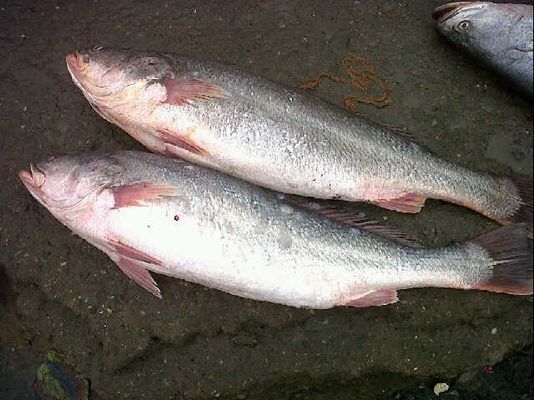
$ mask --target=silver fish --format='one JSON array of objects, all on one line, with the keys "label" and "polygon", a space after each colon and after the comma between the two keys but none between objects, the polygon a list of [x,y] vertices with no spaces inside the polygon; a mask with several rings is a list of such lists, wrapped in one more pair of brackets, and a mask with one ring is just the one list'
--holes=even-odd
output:
[{"label": "silver fish", "polygon": [[453,2],[441,6],[435,9],[432,15],[437,24],[437,31],[454,43],[468,52],[502,76],[516,88],[529,97],[533,98],[533,5],[484,2]]},{"label": "silver fish", "polygon": [[30,193],[58,219],[76,233],[106,253],[129,277],[156,296],[161,297],[160,291],[148,270],[208,286],[239,296],[298,307],[325,308],[341,305],[357,307],[376,306],[397,302],[397,289],[427,286],[485,290],[521,295],[532,294],[532,255],[528,250],[524,226],[510,225],[465,243],[436,249],[407,246],[311,212],[292,207],[272,192],[213,170],[149,153],[122,151],[103,155],[84,153],[53,158],[30,166],[30,171],[20,171],[20,178]]},{"label": "silver fish", "polygon": [[184,57],[148,52],[97,48],[70,54],[66,59],[71,76],[96,111],[106,119],[122,128],[152,151],[203,165],[277,191],[316,198],[371,202],[382,207],[402,212],[415,213],[420,211],[427,197],[446,200],[472,208],[504,224],[532,220],[532,182],[511,179],[472,171],[439,159],[412,143],[406,142],[383,127],[355,116],[349,112],[307,94],[217,63],[195,61]]}]

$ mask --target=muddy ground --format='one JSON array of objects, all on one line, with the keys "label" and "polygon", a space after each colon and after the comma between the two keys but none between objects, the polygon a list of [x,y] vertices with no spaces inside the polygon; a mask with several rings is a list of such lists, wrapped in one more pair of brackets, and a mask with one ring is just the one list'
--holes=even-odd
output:
[{"label": "muddy ground", "polygon": [[[246,300],[174,279],[156,276],[165,298],[160,301],[128,280],[106,256],[68,231],[27,193],[17,178],[18,170],[47,155],[79,150],[142,149],[134,140],[96,115],[71,81],[65,67],[64,55],[73,49],[97,45],[161,50],[230,63],[252,73],[295,85],[321,71],[339,71],[338,61],[349,52],[373,61],[379,74],[391,88],[392,107],[359,106],[358,112],[373,119],[409,129],[419,142],[444,158],[472,168],[499,173],[532,176],[532,105],[496,81],[494,76],[457,52],[435,34],[430,13],[441,1],[133,1],[9,1],[0,3],[0,165],[2,180],[0,195],[0,398],[5,399],[32,399],[31,385],[38,365],[50,348],[64,353],[92,384],[93,392],[102,399],[346,399],[433,398],[432,387],[437,381],[451,384],[447,398],[486,398],[501,393],[531,399],[532,298],[485,293],[430,289],[403,291],[397,304],[378,308],[311,311]],[[354,207],[419,237],[425,244],[436,246],[462,240],[497,227],[495,223],[465,208],[430,200],[420,215],[399,215],[369,206]],[[351,86],[325,82],[315,94],[338,105],[343,95],[352,92]]]}]

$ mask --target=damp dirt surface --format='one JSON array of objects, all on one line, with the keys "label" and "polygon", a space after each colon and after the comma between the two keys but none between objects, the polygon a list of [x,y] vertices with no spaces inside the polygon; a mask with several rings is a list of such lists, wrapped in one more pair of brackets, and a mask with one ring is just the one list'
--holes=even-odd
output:
[{"label": "damp dirt surface", "polygon": [[[436,35],[430,13],[439,1],[123,1],[12,1],[0,3],[0,208],[0,398],[5,399],[32,399],[31,387],[37,368],[51,348],[67,356],[78,371],[90,380],[93,394],[102,399],[431,399],[436,382],[451,386],[442,398],[532,399],[532,297],[435,289],[405,290],[396,304],[368,309],[339,308],[315,311],[247,300],[161,275],[156,276],[164,297],[160,301],[128,280],[105,255],[73,234],[30,197],[16,174],[30,162],[68,151],[142,149],[133,139],[98,116],[69,79],[63,56],[74,49],[94,46],[131,47],[171,52],[233,64],[247,71],[295,86],[323,71],[342,74],[338,62],[350,52],[375,63],[378,75],[390,86],[393,105],[382,108],[361,104],[356,111],[371,119],[407,129],[417,141],[445,159],[479,170],[532,177],[532,105]],[[469,238],[498,227],[495,223],[462,207],[430,200],[419,215],[402,215],[358,203],[351,207],[416,236],[428,246],[438,246]],[[323,81],[314,94],[340,106],[343,95],[358,93],[347,84]]]}]

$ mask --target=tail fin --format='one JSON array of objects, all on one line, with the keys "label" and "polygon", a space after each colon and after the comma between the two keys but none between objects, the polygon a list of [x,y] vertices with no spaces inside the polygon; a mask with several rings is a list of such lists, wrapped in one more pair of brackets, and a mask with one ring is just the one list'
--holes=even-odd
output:
[{"label": "tail fin", "polygon": [[485,234],[468,242],[481,247],[487,252],[493,261],[490,266],[492,269],[492,274],[490,278],[471,288],[474,289],[518,295],[533,295],[533,269],[532,264],[533,260],[532,251],[529,247],[528,233],[526,224],[516,224],[503,227]]},{"label": "tail fin", "polygon": [[532,179],[527,179],[516,177],[511,178],[518,192],[520,199],[520,206],[514,214],[507,218],[505,222],[512,223],[519,223],[523,222],[528,224],[531,228],[533,225],[533,186]]}]

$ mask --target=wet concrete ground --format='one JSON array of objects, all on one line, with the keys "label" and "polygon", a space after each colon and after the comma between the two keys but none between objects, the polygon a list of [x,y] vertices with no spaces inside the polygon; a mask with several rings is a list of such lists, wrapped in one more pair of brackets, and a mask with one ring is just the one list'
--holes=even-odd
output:
[{"label": "wet concrete ground", "polygon": [[[206,399],[215,397],[233,399],[425,398],[434,382],[479,382],[480,371],[503,360],[508,373],[504,386],[528,396],[533,388],[512,375],[531,355],[532,331],[532,297],[518,297],[478,292],[426,289],[400,292],[400,303],[382,308],[311,311],[246,300],[162,276],[156,276],[165,297],[160,301],[130,282],[106,256],[71,233],[34,201],[19,182],[17,172],[31,161],[74,150],[142,149],[134,140],[96,115],[70,80],[64,64],[64,55],[75,48],[96,46],[133,47],[172,52],[230,63],[250,72],[294,85],[321,71],[338,71],[338,61],[349,52],[374,61],[381,77],[391,86],[394,105],[383,109],[361,105],[358,111],[372,119],[407,128],[419,142],[444,158],[473,168],[498,173],[532,175],[532,105],[494,80],[494,76],[461,55],[434,33],[430,12],[440,1],[234,1],[149,1],[11,1],[0,4],[0,166],[2,177],[0,225],[0,308],[0,398],[32,398],[30,386],[38,365],[51,347],[68,355],[83,375],[91,379],[94,392],[104,399]],[[369,206],[353,206],[419,237],[424,243],[434,246],[467,239],[498,226],[468,209],[431,200],[420,215],[399,215]],[[316,95],[335,103],[352,90],[349,86],[324,82]],[[473,396],[484,392],[472,385]]]}]

